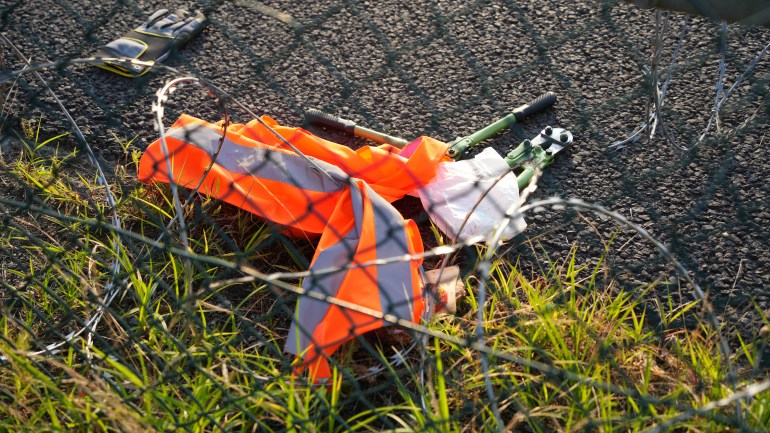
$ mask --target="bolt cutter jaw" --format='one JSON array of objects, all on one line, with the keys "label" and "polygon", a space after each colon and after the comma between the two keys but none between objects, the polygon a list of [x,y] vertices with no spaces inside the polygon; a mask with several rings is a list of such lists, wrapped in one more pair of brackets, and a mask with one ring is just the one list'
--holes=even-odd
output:
[{"label": "bolt cutter jaw", "polygon": [[572,134],[564,128],[554,128],[547,126],[535,138],[525,140],[505,157],[506,163],[511,167],[522,167],[523,171],[517,176],[518,184],[520,189],[526,187],[534,175],[536,170],[541,170],[553,163],[555,155],[563,150],[571,144],[573,140]]},{"label": "bolt cutter jaw", "polygon": [[558,153],[571,144],[573,140],[573,136],[568,130],[561,128],[552,128],[548,126],[542,130],[540,134],[531,141],[533,147],[539,147],[543,149],[547,155],[551,156],[551,160],[548,164],[552,161],[554,155]]},{"label": "bolt cutter jaw", "polygon": [[505,159],[509,166],[513,167],[522,165],[526,163],[533,164],[541,168],[551,164],[555,155],[560,152],[572,143],[573,137],[571,133],[565,129],[561,128],[554,128],[547,126],[535,137],[530,140],[525,140],[507,155]]}]

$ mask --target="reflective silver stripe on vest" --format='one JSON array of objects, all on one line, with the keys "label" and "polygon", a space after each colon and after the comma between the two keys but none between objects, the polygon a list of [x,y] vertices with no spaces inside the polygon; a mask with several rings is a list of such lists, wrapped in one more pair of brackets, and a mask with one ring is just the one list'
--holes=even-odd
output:
[{"label": "reflective silver stripe on vest", "polygon": [[[302,288],[308,291],[318,292],[330,296],[335,296],[349,270],[343,270],[321,275],[312,275],[312,269],[322,270],[338,268],[352,261],[359,239],[355,229],[351,229],[346,236],[337,243],[320,252],[310,268],[311,275],[304,278]],[[312,344],[316,343],[312,338],[312,334],[320,324],[331,308],[331,304],[320,300],[304,297],[299,300],[293,321],[290,327],[285,348],[287,352],[299,355]]]},{"label": "reflective silver stripe on vest", "polygon": [[[363,268],[371,271],[371,282],[378,285],[381,306],[384,313],[394,315],[401,319],[412,321],[414,304],[410,262],[395,262]],[[377,259],[403,256],[409,253],[407,235],[403,218],[393,206],[373,191],[367,184],[363,183],[371,200],[374,219]],[[310,269],[322,270],[338,268],[352,262],[359,245],[364,206],[361,191],[356,183],[351,182],[351,200],[356,221],[354,227],[336,244],[320,252]],[[312,344],[318,344],[313,339],[313,333],[323,320],[331,308],[329,303],[309,298],[301,298],[298,304],[295,318],[290,328],[285,348],[287,352],[300,355]],[[331,296],[336,296],[338,290],[347,274],[347,269],[328,274],[306,277],[302,285],[304,289],[318,292]],[[325,341],[325,345],[332,345],[340,341]],[[377,277],[373,277],[375,268]]]},{"label": "reflective silver stripe on vest", "polygon": [[[336,166],[314,158],[313,162],[330,174],[336,181],[321,173],[302,156],[294,155],[263,148],[253,148],[240,145],[225,137],[215,163],[233,173],[253,176],[282,183],[310,191],[319,192],[335,192],[344,188],[348,175]],[[222,135],[211,128],[201,125],[187,125],[183,127],[172,128],[167,131],[166,136],[189,143],[203,150],[213,159],[216,154]]]},{"label": "reflective silver stripe on vest", "polygon": [[[377,270],[380,300],[383,312],[412,322],[414,306],[411,267],[409,261],[397,261],[391,263],[378,265]],[[376,241],[377,259],[384,259],[403,256],[409,253],[407,234],[403,218],[393,206],[366,185],[372,204]]]},{"label": "reflective silver stripe on vest", "polygon": [[[355,182],[351,181],[347,184],[350,186],[351,204],[354,216],[355,224],[337,243],[319,252],[309,269],[311,274],[303,280],[302,289],[319,292],[329,296],[336,296],[338,291],[349,271],[344,269],[324,275],[311,275],[313,270],[324,270],[342,267],[353,261],[360,242],[360,236],[363,217],[364,205],[360,189]],[[299,355],[307,349],[310,344],[317,344],[312,338],[313,333],[320,324],[331,308],[330,304],[323,301],[310,298],[299,298],[294,319],[290,327],[285,348],[287,352]]]}]

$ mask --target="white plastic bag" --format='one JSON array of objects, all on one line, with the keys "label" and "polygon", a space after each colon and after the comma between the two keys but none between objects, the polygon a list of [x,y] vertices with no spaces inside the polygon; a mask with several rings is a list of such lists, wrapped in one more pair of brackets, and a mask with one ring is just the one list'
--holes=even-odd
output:
[{"label": "white plastic bag", "polygon": [[[452,239],[463,242],[476,235],[489,236],[508,208],[519,202],[519,193],[516,176],[510,169],[504,159],[492,148],[487,148],[472,159],[441,163],[433,180],[418,191],[422,204],[432,220],[442,232]],[[523,217],[519,216],[511,221],[505,229],[502,240],[507,240],[526,229],[526,224]],[[502,174],[508,172],[486,195],[480,203],[476,204]],[[457,234],[467,217],[467,221],[459,234]]]}]

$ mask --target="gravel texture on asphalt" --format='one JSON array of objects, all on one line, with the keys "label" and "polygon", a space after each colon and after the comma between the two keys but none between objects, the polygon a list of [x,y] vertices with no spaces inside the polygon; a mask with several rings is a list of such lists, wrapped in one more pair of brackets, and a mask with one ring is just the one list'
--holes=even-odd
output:
[{"label": "gravel texture on asphalt", "polygon": [[[546,172],[531,200],[558,195],[599,203],[642,226],[669,248],[708,293],[718,315],[742,333],[753,334],[762,324],[762,311],[770,308],[770,210],[766,135],[770,116],[767,96],[770,58],[763,58],[722,108],[719,135],[714,128],[703,142],[695,146],[709,119],[714,103],[722,43],[721,24],[696,17],[690,18],[663,105],[663,119],[676,144],[670,143],[660,127],[651,141],[644,138],[619,150],[608,149],[609,143],[627,137],[645,119],[650,85],[642,70],[651,64],[656,13],[626,5],[584,0],[482,1],[273,1],[265,3],[282,15],[267,12],[261,2],[242,0],[202,5],[212,21],[207,29],[166,63],[170,66],[210,80],[260,114],[267,114],[285,124],[302,124],[304,108],[318,108],[406,138],[425,134],[447,140],[470,133],[547,90],[559,94],[557,105],[487,142],[503,154],[547,125],[568,128],[576,141]],[[3,0],[0,28],[33,63],[90,55],[96,48],[138,25],[153,9],[174,4],[157,1],[131,1]],[[175,74],[162,70],[132,81],[89,66],[76,65],[44,72],[44,77],[70,110],[96,152],[107,164],[116,164],[124,156],[114,137],[137,137],[133,144],[141,149],[157,137],[150,109],[156,91]],[[669,281],[675,297],[692,300],[692,287],[677,284],[670,267],[648,242],[608,218],[550,210],[528,216],[527,238],[537,240],[551,260],[563,259],[576,247],[579,261],[591,264],[603,250],[602,242],[617,234],[610,258],[616,277],[631,285],[662,279]],[[730,87],[770,40],[770,30],[731,25],[727,34],[725,89]],[[46,93],[31,94],[36,87],[30,75],[18,84],[28,91],[8,107],[20,118],[36,118],[42,112],[44,129],[54,132],[69,128]],[[181,89],[169,99],[165,114],[168,127],[181,112],[212,121],[219,120],[215,104],[198,90]],[[662,32],[661,70],[670,63],[685,16],[671,13]],[[524,265],[543,266],[544,256],[519,241],[507,253]],[[358,146],[363,143],[317,127],[307,127],[320,135]],[[7,65],[17,69],[21,64],[5,51]],[[234,121],[250,120],[242,113],[232,112]],[[36,99],[26,107],[24,97]]]}]

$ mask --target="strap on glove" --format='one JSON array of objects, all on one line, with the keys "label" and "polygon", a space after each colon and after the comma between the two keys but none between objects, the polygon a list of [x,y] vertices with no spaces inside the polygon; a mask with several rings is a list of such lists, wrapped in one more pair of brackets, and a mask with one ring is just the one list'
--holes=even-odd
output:
[{"label": "strap on glove", "polygon": [[[99,49],[96,54],[96,58],[115,57],[134,59],[147,62],[161,62],[166,59],[172,50],[183,45],[193,37],[200,33],[206,24],[206,18],[199,10],[193,14],[183,7],[172,13],[167,9],[161,9],[155,12],[142,25]],[[104,61],[99,67],[126,77],[134,78],[143,75],[149,71],[152,67],[122,62]]]}]

